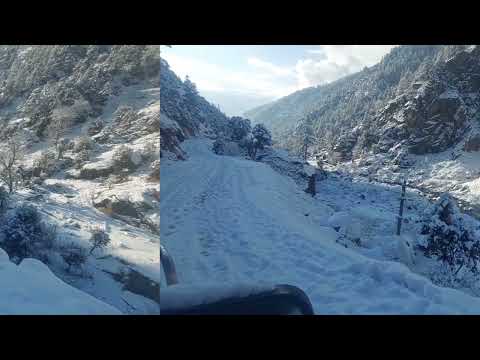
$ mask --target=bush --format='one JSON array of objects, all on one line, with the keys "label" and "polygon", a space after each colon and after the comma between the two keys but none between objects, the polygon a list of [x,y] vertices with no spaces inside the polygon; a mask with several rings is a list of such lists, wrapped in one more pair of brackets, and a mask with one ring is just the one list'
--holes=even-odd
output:
[{"label": "bush", "polygon": [[434,206],[433,211],[427,214],[421,233],[424,237],[420,241],[418,248],[423,251],[427,257],[435,256],[438,260],[445,264],[457,275],[461,269],[465,269],[473,273],[478,273],[478,264],[480,260],[480,242],[476,237],[474,228],[460,212],[454,200],[449,195],[443,195]]},{"label": "bush", "polygon": [[85,249],[75,245],[71,245],[70,247],[63,249],[61,255],[63,259],[68,266],[66,270],[68,272],[70,272],[72,268],[81,268],[84,263],[86,262],[87,256]]},{"label": "bush", "polygon": [[0,214],[4,213],[7,210],[8,206],[9,194],[7,190],[2,186],[0,186]]},{"label": "bush", "polygon": [[3,247],[13,261],[17,263],[27,257],[35,258],[45,262],[46,259],[46,251],[53,248],[56,237],[56,228],[47,225],[42,222],[40,214],[35,207],[27,205],[23,205],[15,209],[11,218],[10,216],[2,227]]},{"label": "bush", "polygon": [[91,231],[91,235],[90,242],[92,243],[92,247],[90,250],[89,254],[91,255],[95,249],[100,248],[104,248],[109,244],[111,240],[108,234],[103,230],[99,228],[93,228]]},{"label": "bush", "polygon": [[146,143],[142,150],[140,155],[143,161],[147,161],[155,159],[158,155],[158,150],[156,145],[152,142],[147,142],[149,143]]},{"label": "bush", "polygon": [[74,160],[74,167],[77,169],[81,169],[86,162],[89,161],[90,157],[90,151],[86,149],[84,149],[77,153],[77,154]]},{"label": "bush", "polygon": [[215,140],[215,141],[213,144],[213,149],[212,147],[213,152],[219,155],[223,155],[225,152],[225,144],[224,140],[219,138],[220,139]]},{"label": "bush", "polygon": [[84,151],[88,151],[93,149],[93,144],[92,140],[89,137],[83,136],[79,138],[75,143],[73,150],[77,153]]},{"label": "bush", "polygon": [[56,171],[57,160],[54,152],[47,150],[41,152],[41,154],[39,158],[34,161],[33,168],[33,177],[39,177],[43,173],[49,175]]},{"label": "bush", "polygon": [[121,145],[114,153],[112,158],[114,166],[115,173],[120,173],[124,170],[133,171],[136,167],[136,166],[132,159],[132,151],[129,147],[125,145]]}]

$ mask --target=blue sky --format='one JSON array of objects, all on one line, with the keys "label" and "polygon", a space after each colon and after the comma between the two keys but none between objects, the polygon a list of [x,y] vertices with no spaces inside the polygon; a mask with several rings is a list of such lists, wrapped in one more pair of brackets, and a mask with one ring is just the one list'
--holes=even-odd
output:
[{"label": "blue sky", "polygon": [[183,80],[187,74],[197,86],[202,96],[217,105],[230,116],[240,115],[245,111],[257,106],[274,100],[306,87],[324,84],[360,70],[365,66],[371,66],[381,60],[382,56],[389,52],[393,45],[246,45],[175,45],[170,48],[161,46],[161,56],[168,61],[173,71]]}]

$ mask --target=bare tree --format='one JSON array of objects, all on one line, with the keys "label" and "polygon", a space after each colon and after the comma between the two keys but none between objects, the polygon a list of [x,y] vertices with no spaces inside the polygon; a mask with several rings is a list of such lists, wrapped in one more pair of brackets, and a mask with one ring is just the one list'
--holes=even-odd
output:
[{"label": "bare tree", "polygon": [[65,142],[63,138],[68,128],[77,123],[84,121],[87,117],[90,110],[90,106],[88,102],[84,101],[76,101],[73,105],[68,107],[64,106],[55,108],[52,112],[51,119],[47,129],[48,131],[48,136],[56,150],[57,155],[57,159],[61,159],[66,148]]},{"label": "bare tree", "polygon": [[11,138],[0,150],[0,180],[6,184],[8,188],[10,194],[14,192],[16,186],[20,179],[19,173],[18,169],[21,158],[21,154],[19,141],[15,138]]},{"label": "bare tree", "polygon": [[62,141],[61,141],[65,133],[67,126],[67,121],[68,117],[62,115],[61,111],[57,111],[53,116],[48,127],[48,136],[50,140],[55,148],[57,155],[57,159],[61,159],[63,155],[63,150],[64,152]]},{"label": "bare tree", "polygon": [[92,246],[89,253],[91,255],[95,249],[100,248],[104,248],[109,244],[111,240],[109,236],[103,229],[99,228],[92,228],[91,231],[91,236],[90,241],[92,244]]}]

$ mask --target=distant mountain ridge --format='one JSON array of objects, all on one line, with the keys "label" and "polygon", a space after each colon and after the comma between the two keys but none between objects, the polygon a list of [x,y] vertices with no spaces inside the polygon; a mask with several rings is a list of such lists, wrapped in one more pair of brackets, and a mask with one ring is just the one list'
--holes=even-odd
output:
[{"label": "distant mountain ridge", "polygon": [[401,150],[419,154],[443,151],[459,141],[471,129],[470,124],[478,110],[478,98],[480,66],[479,47],[466,45],[439,45],[411,46],[397,46],[377,64],[329,84],[301,90],[274,102],[251,110],[244,114],[254,122],[262,122],[270,128],[278,145],[296,151],[291,141],[292,131],[301,120],[308,118],[313,124],[316,140],[311,152],[326,151],[333,161],[344,161],[357,157],[366,152],[392,152],[392,160]]}]

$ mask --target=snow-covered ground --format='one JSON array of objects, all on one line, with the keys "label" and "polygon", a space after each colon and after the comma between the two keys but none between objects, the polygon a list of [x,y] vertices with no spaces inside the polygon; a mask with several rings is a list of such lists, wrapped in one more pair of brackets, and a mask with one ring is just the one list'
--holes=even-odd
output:
[{"label": "snow-covered ground", "polygon": [[[129,291],[117,277],[131,270],[136,271],[157,284],[160,280],[159,236],[145,229],[132,226],[93,207],[93,200],[100,196],[105,197],[114,196],[140,202],[151,201],[152,207],[145,215],[156,224],[159,220],[157,202],[145,198],[148,191],[159,190],[159,184],[148,180],[149,162],[144,162],[121,183],[108,185],[104,178],[91,180],[65,177],[65,171],[59,171],[32,190],[27,188],[18,189],[11,202],[12,207],[22,202],[35,206],[40,212],[44,221],[51,225],[57,225],[57,236],[56,243],[58,247],[74,244],[88,251],[91,247],[90,238],[92,228],[101,228],[110,236],[111,242],[103,251],[99,249],[89,256],[81,272],[68,272],[60,254],[53,254],[48,265],[58,283],[72,285],[76,293],[84,294],[86,299],[94,297],[106,303],[105,308],[111,312],[119,311],[125,314],[159,314],[159,306],[156,301]],[[121,106],[132,106],[142,117],[159,111],[159,88],[144,89],[145,84],[124,88],[118,96],[112,96],[107,103],[103,112],[99,118],[91,119],[69,130],[65,137],[73,141],[84,135],[93,122],[100,119],[108,126],[115,118],[115,111]],[[85,165],[98,168],[105,164],[111,166],[113,153],[122,145],[128,146],[137,158],[147,143],[159,146],[159,134],[154,132],[149,134],[138,134],[131,140],[120,138],[108,143],[97,143],[91,154],[91,161]],[[64,314],[76,311],[82,313],[95,312],[95,308],[91,306],[85,301],[86,306],[84,310],[79,309],[70,304],[67,297],[65,306],[56,306],[53,298],[51,307],[40,312]],[[29,166],[50,144],[44,141],[30,144],[23,159],[23,166]],[[27,290],[31,283],[22,284],[20,279],[17,287]],[[74,150],[65,153],[69,158],[76,155]],[[49,291],[48,286],[54,282],[47,279],[45,293]],[[0,282],[5,281],[4,276],[0,273]],[[57,297],[60,303],[61,294],[59,291]],[[8,308],[5,312],[14,311],[14,308]],[[16,311],[21,313],[23,308],[19,307]],[[144,119],[140,119],[137,124],[142,124]],[[54,287],[51,294],[56,294]],[[0,314],[4,312],[0,307]],[[33,286],[31,291],[36,291]]]},{"label": "snow-covered ground", "polygon": [[54,275],[47,266],[35,259],[24,259],[18,266],[11,262],[7,254],[0,248],[0,314],[4,315],[19,314],[25,315],[68,314],[76,315],[85,314],[122,314],[119,310],[67,284]]},{"label": "snow-covered ground", "polygon": [[[426,277],[422,276],[414,255],[408,249],[409,236],[413,236],[415,222],[428,203],[417,193],[409,192],[410,207],[401,237],[393,236],[399,199],[399,189],[385,185],[345,180],[339,177],[331,177],[318,183],[317,196],[313,199],[292,179],[276,172],[267,164],[229,156],[217,156],[211,150],[211,141],[203,139],[192,139],[181,144],[188,154],[188,161],[162,160],[160,200],[161,225],[160,238],[175,260],[181,284],[223,283],[287,283],[301,287],[309,296],[317,314],[409,314],[480,313],[480,299],[457,290],[436,286]],[[358,234],[359,242],[355,243],[345,239],[354,239]]]}]

